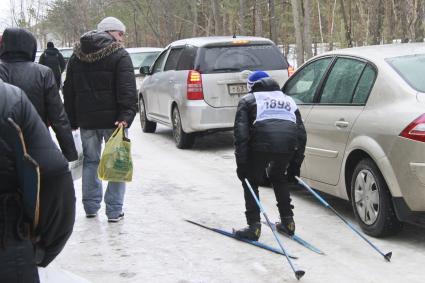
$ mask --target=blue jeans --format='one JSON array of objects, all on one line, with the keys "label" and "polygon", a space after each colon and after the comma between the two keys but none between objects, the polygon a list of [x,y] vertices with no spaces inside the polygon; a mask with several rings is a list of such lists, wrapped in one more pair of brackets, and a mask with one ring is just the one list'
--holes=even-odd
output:
[{"label": "blue jeans", "polygon": [[[101,155],[101,151],[102,141],[106,142],[113,133],[114,129],[100,129],[94,130],[80,129],[84,158],[83,162],[82,183],[82,201],[86,214],[95,214],[100,208],[103,194],[102,181],[98,179],[97,171]],[[108,182],[107,188],[105,194],[106,214],[108,218],[116,218],[121,214],[126,186],[124,182]]]}]

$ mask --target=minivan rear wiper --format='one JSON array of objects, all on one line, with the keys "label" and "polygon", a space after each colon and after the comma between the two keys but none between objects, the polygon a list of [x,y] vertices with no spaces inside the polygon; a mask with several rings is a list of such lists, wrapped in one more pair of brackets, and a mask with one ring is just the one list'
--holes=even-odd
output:
[{"label": "minivan rear wiper", "polygon": [[234,68],[228,67],[230,68],[215,68],[211,70],[216,71],[220,71],[227,72],[240,71],[240,68]]}]

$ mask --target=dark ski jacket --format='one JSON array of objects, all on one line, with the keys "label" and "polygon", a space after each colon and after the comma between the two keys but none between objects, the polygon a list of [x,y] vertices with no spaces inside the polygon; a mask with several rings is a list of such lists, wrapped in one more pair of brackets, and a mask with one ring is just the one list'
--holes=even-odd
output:
[{"label": "dark ski jacket", "polygon": [[116,42],[112,36],[105,32],[90,31],[86,33],[80,38],[80,42],[75,45],[74,52],[69,61],[67,67],[67,72],[63,90],[65,108],[73,128],[94,129],[109,129],[117,127],[113,124],[117,121],[126,121],[130,127],[137,110],[137,93],[133,66],[130,56],[121,43]]},{"label": "dark ski jacket", "polygon": [[[6,195],[18,195],[20,181],[17,174],[16,159],[17,154],[16,150],[17,132],[7,119],[11,118],[21,129],[28,154],[38,163],[40,170],[40,183],[39,208],[40,214],[39,225],[33,236],[33,241],[38,257],[35,262],[41,266],[46,266],[60,253],[72,232],[75,218],[75,193],[71,174],[68,168],[68,162],[57,148],[51,138],[50,134],[25,94],[21,89],[5,83],[0,80],[0,201],[0,223],[0,237],[5,234],[5,226],[11,219],[17,222],[22,222],[22,218],[17,214],[22,214],[22,206],[15,202],[9,203],[4,199]],[[23,227],[21,223],[15,223],[12,227]],[[7,239],[4,245],[7,249]],[[6,232],[10,237],[10,232]]]},{"label": "dark ski jacket", "polygon": [[33,35],[24,29],[16,28],[8,28],[4,31],[0,51],[0,77],[3,81],[19,87],[24,91],[36,109],[44,123],[51,126],[55,133],[61,149],[66,158],[70,161],[76,160],[78,157],[73,138],[70,125],[62,102],[59,93],[53,73],[48,67],[33,62],[35,57],[36,49],[36,41]]},{"label": "dark ski jacket", "polygon": [[254,85],[252,91],[240,99],[237,109],[234,126],[234,141],[236,162],[238,166],[246,166],[248,162],[249,156],[251,151],[270,153],[294,153],[302,142],[302,136],[306,134],[299,110],[295,110],[296,119],[296,123],[289,121],[277,119],[271,119],[258,121],[254,124],[257,114],[257,107],[254,92],[281,91],[276,81],[271,78],[264,78]]},{"label": "dark ski jacket", "polygon": [[41,64],[48,67],[53,71],[58,87],[60,86],[61,80],[61,75],[64,70],[66,65],[63,56],[58,49],[53,47],[54,48],[49,48],[45,49],[45,50],[40,57],[39,62],[39,64]]}]

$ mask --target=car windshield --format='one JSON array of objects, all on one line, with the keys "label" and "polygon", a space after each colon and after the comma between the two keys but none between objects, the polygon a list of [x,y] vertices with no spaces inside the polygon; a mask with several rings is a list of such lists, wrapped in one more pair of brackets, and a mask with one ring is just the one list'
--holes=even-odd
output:
[{"label": "car windshield", "polygon": [[64,58],[70,58],[73,52],[73,49],[64,49],[60,50],[60,51]]},{"label": "car windshield", "polygon": [[386,59],[386,60],[400,75],[411,87],[420,92],[425,92],[425,81],[423,77],[423,70],[425,70],[425,54],[419,54],[415,55],[412,55],[397,57]]},{"label": "car windshield", "polygon": [[201,73],[211,73],[238,72],[244,70],[276,70],[287,69],[288,65],[286,60],[276,46],[268,44],[264,45],[237,45],[227,46],[207,47],[202,49],[199,62],[199,68]]},{"label": "car windshield", "polygon": [[159,54],[161,52],[157,51],[155,52],[145,52],[133,53],[129,53],[130,56],[133,64],[134,69],[138,69],[142,66],[151,66],[154,61]]}]

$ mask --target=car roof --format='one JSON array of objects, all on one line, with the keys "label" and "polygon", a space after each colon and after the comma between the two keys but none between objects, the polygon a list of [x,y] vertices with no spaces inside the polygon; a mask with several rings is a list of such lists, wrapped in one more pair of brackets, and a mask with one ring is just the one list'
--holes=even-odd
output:
[{"label": "car roof", "polygon": [[239,36],[235,37],[231,36],[211,36],[209,37],[198,37],[183,39],[170,43],[167,47],[170,46],[174,46],[191,45],[199,47],[214,43],[228,43],[233,42],[237,40],[260,41],[265,41],[270,43],[274,43],[269,39],[261,37],[243,36]]},{"label": "car roof", "polygon": [[126,48],[127,52],[131,53],[148,52],[153,52],[157,51],[159,52],[163,50],[163,48],[151,47],[134,47],[132,48]]},{"label": "car roof", "polygon": [[328,52],[321,54],[321,56],[328,54],[333,54],[348,55],[363,58],[373,62],[382,61],[388,58],[403,56],[419,54],[425,54],[425,43],[400,43],[398,44],[374,45],[368,46],[349,48],[341,49]]}]

